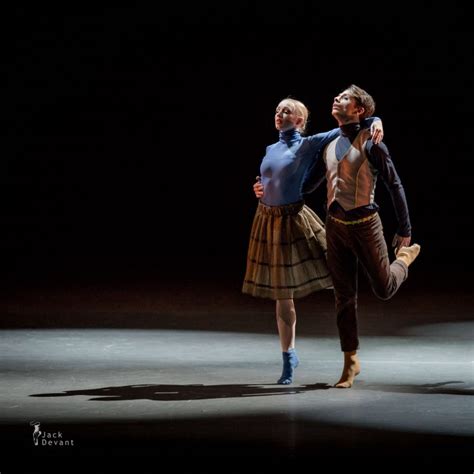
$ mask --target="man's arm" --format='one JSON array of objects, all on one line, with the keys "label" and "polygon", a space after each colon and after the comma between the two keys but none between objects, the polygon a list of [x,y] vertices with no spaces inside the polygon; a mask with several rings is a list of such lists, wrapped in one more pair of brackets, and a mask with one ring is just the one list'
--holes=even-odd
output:
[{"label": "man's arm", "polygon": [[401,246],[406,246],[410,244],[411,236],[411,225],[405,191],[388,150],[385,144],[381,143],[376,146],[370,139],[367,143],[367,155],[371,164],[377,169],[381,178],[389,192],[392,200],[396,217],[398,222],[397,235],[394,240],[395,245],[397,248]]}]

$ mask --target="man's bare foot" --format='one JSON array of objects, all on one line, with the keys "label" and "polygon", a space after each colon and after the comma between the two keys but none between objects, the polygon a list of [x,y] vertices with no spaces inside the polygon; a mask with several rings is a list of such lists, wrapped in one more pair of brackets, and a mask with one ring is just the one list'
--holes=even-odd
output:
[{"label": "man's bare foot", "polygon": [[340,379],[335,385],[336,388],[351,388],[354,382],[355,377],[360,374],[360,363],[356,351],[350,352],[344,352],[344,366],[342,374]]}]

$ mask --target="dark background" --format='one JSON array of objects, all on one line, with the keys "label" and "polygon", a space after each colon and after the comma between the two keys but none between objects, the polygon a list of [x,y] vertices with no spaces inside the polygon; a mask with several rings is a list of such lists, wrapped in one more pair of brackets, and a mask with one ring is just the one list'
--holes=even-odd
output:
[{"label": "dark background", "polygon": [[[413,241],[421,243],[423,252],[416,264],[419,281],[426,277],[447,283],[470,281],[472,161],[471,126],[473,37],[466,12],[452,3],[448,11],[425,4],[418,6],[394,4],[390,13],[377,14],[383,4],[366,4],[340,8],[322,7],[320,2],[288,2],[265,7],[250,2],[183,5],[177,2],[150,9],[124,8],[17,8],[10,18],[9,43],[4,60],[8,87],[4,107],[6,123],[1,179],[1,277],[8,282],[104,278],[216,278],[242,279],[249,231],[256,204],[252,188],[266,146],[278,138],[272,122],[275,105],[289,94],[305,102],[311,111],[310,134],[336,127],[330,112],[333,96],[353,82],[370,92],[378,103],[375,115],[383,118],[386,142],[406,189],[413,227]],[[379,182],[376,199],[381,206],[388,241],[395,230],[394,214],[385,187]],[[324,217],[324,186],[308,199],[308,204]]]}]

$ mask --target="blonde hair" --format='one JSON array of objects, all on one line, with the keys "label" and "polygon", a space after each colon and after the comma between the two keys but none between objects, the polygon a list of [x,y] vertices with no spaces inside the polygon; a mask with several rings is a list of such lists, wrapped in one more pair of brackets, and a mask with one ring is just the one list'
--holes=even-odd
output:
[{"label": "blonde hair", "polygon": [[301,133],[305,133],[308,120],[309,116],[309,111],[305,105],[301,101],[291,98],[285,98],[279,103],[278,107],[287,107],[298,117],[303,119],[302,124],[296,129]]}]

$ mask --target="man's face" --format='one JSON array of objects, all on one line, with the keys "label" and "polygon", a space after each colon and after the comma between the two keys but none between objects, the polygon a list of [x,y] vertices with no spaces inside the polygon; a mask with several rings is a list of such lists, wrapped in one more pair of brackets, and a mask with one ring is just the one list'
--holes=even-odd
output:
[{"label": "man's face", "polygon": [[359,115],[363,112],[363,108],[357,104],[356,100],[349,93],[347,89],[335,97],[333,103],[332,110],[332,114],[335,118],[343,120],[345,122],[350,122],[359,121]]}]

